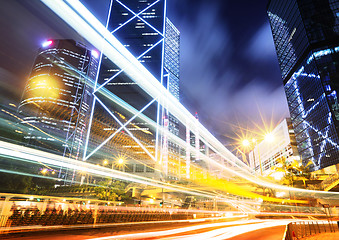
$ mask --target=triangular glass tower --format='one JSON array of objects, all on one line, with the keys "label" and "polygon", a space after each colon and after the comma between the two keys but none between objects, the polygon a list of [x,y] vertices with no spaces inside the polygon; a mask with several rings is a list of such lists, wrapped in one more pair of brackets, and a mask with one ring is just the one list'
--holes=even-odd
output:
[{"label": "triangular glass tower", "polygon": [[[168,175],[168,153],[174,151],[177,146],[169,143],[164,132],[169,131],[177,135],[179,134],[178,122],[166,109],[166,103],[160,103],[154,99],[129,77],[125,74],[124,69],[120,69],[105,56],[105,50],[103,49],[100,72],[94,92],[94,99],[90,129],[86,146],[84,160],[94,162],[109,162],[113,166],[119,159],[124,158],[124,165],[123,169],[127,172],[139,173],[147,177],[156,178]],[[114,0],[112,5],[107,26],[108,30],[131,52],[137,60],[179,100],[179,32],[166,17],[166,0]],[[173,150],[168,152],[169,144]]]}]

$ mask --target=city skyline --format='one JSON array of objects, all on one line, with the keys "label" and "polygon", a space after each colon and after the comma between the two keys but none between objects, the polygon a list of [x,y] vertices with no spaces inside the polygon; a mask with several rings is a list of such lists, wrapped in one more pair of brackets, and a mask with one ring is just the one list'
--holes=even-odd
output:
[{"label": "city skyline", "polygon": [[[236,29],[229,24],[231,18],[219,11],[227,11],[228,15],[235,17],[236,12],[241,13],[239,4],[220,1],[206,4],[201,1],[197,2],[193,8],[187,8],[188,2],[182,5],[174,1],[168,1],[168,16],[182,33],[181,62],[182,60],[181,75],[182,102],[192,113],[199,112],[200,121],[221,140],[226,143],[233,141],[223,136],[234,136],[234,132],[240,131],[237,126],[254,126],[253,122],[262,122],[258,110],[262,111],[268,123],[273,115],[273,125],[288,115],[286,102],[281,102],[285,97],[282,89],[276,57],[274,53],[273,42],[266,44],[260,42],[271,40],[267,19],[265,15],[266,0],[261,2],[254,7],[261,11],[245,12],[251,14],[253,25],[257,28],[246,28],[246,21],[238,17],[242,22],[242,27],[245,27],[244,36]],[[9,43],[11,36],[7,39],[2,39],[4,46],[16,44],[19,51],[24,53],[21,65],[26,61],[26,66],[22,66],[20,72],[14,72],[11,66],[2,70],[2,75],[14,77],[16,86],[24,87],[24,70],[29,71],[28,63],[34,54],[32,50],[23,50],[19,41],[15,39]],[[61,24],[53,30],[43,27],[46,31],[42,32],[29,26],[24,26],[35,35],[33,43],[31,38],[26,42],[33,46],[37,46],[43,41],[56,35],[71,35],[68,27],[63,28]],[[29,3],[22,3],[16,9],[23,11],[22,18],[27,22],[32,21],[37,25],[41,25],[39,21],[43,16],[38,18],[31,15],[35,11]],[[243,65],[247,70],[243,71],[239,63],[250,50],[264,53],[247,59]],[[268,70],[275,73],[259,73],[255,64],[264,64]],[[241,49],[239,43],[249,41],[247,49]],[[200,49],[205,57],[201,58],[195,49]],[[250,78],[245,75],[251,75],[251,71],[255,74]],[[212,68],[206,72],[202,69]],[[206,12],[205,20],[202,11]],[[240,53],[234,55],[236,49]],[[269,97],[275,101],[268,101]],[[27,7],[28,11],[21,8]],[[102,0],[103,4],[108,2]],[[231,122],[236,123],[235,127]],[[14,2],[14,6],[19,5]],[[220,49],[215,47],[220,45]],[[205,51],[210,48],[210,52]],[[16,54],[14,50],[11,54]],[[235,60],[230,62],[230,58]],[[203,40],[205,44],[201,45]]]},{"label": "city skyline", "polygon": [[0,30],[4,33],[0,44],[0,236],[16,239],[126,239],[212,239],[299,239],[312,235],[338,238],[337,225],[339,218],[339,104],[338,100],[339,26],[339,0],[214,0],[9,0],[3,0],[0,9]]}]

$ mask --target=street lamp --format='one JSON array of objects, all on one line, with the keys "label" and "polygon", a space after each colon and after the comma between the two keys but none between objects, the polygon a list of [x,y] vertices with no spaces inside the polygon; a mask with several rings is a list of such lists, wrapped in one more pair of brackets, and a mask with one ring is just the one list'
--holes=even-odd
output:
[{"label": "street lamp", "polygon": [[271,142],[275,141],[274,140],[274,137],[272,133],[267,133],[264,138],[265,141],[270,143]]},{"label": "street lamp", "polygon": [[[247,140],[249,139],[244,139],[242,142],[242,143],[244,147],[247,147],[251,146],[251,143],[254,144],[253,153],[253,157],[255,161],[255,154],[254,150],[257,149],[258,154],[258,158],[260,170],[260,174],[261,176],[263,175],[263,171],[262,164],[260,157],[260,151],[258,143],[258,140],[254,138],[253,137],[251,141]],[[265,141],[266,143],[270,143],[274,141],[274,135],[272,133],[268,133],[264,135],[263,141]]]},{"label": "street lamp", "polygon": [[112,166],[111,167],[112,171],[116,166],[120,171],[124,165],[125,161],[125,158],[122,156],[120,156],[118,157],[113,160],[108,159],[104,159],[102,165],[106,167]]},{"label": "street lamp", "polygon": [[260,157],[260,150],[258,144],[257,139],[253,138],[252,141],[253,144],[254,142],[255,146],[253,150],[253,158],[255,158],[255,154],[254,149],[257,149],[258,154],[258,158],[260,170],[260,174],[261,176],[263,175],[262,164]]},{"label": "street lamp", "polygon": [[249,147],[250,145],[250,141],[248,139],[244,139],[242,142],[243,146],[245,147]]},{"label": "street lamp", "polygon": [[116,167],[117,165],[118,169],[123,171],[123,169],[122,169],[124,165],[125,160],[123,160],[125,159],[121,157],[119,158],[118,158],[116,162]]}]

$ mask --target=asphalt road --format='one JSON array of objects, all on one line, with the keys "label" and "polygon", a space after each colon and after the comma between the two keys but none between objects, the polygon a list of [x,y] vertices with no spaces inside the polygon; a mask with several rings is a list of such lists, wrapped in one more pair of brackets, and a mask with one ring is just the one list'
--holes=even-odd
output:
[{"label": "asphalt road", "polygon": [[0,236],[1,239],[16,240],[65,240],[82,240],[86,239],[97,240],[137,239],[158,239],[177,240],[192,239],[196,240],[201,239],[205,240],[209,239],[220,240],[227,239],[236,240],[238,239],[243,240],[247,239],[256,240],[269,240],[282,239],[286,225],[284,221],[268,220],[270,221],[254,220],[240,220],[240,221],[191,224],[182,224],[178,223],[172,224],[156,226],[136,225],[127,227],[119,226],[119,227],[85,230],[75,230],[26,233],[20,233]]},{"label": "asphalt road", "polygon": [[235,237],[230,238],[227,240],[282,240],[284,233],[286,227],[284,226],[276,226],[278,227],[274,227],[263,229],[258,230],[242,234]]}]

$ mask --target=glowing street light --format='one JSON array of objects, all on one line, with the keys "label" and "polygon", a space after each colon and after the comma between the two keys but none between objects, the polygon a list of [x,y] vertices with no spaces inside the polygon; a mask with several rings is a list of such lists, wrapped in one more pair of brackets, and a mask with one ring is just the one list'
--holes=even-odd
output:
[{"label": "glowing street light", "polygon": [[243,146],[246,147],[250,146],[250,141],[248,139],[244,139],[242,142]]},{"label": "glowing street light", "polygon": [[267,142],[273,142],[274,141],[274,137],[272,133],[267,133],[265,136],[264,140]]},{"label": "glowing street light", "polygon": [[[257,160],[259,161],[260,171],[261,177],[263,174],[262,163],[260,157],[260,152],[258,142],[258,140],[254,138],[252,138],[251,141],[247,139],[245,139],[242,141],[242,145],[245,147],[249,147],[254,145],[253,152],[254,153],[254,149],[256,149],[258,153],[258,158]],[[270,143],[274,141],[274,135],[271,133],[267,133],[264,137],[264,139],[263,140],[268,143]],[[254,154],[252,155],[254,156]]]},{"label": "glowing street light", "polygon": [[120,158],[118,160],[118,164],[121,165],[124,163],[124,159]]}]

